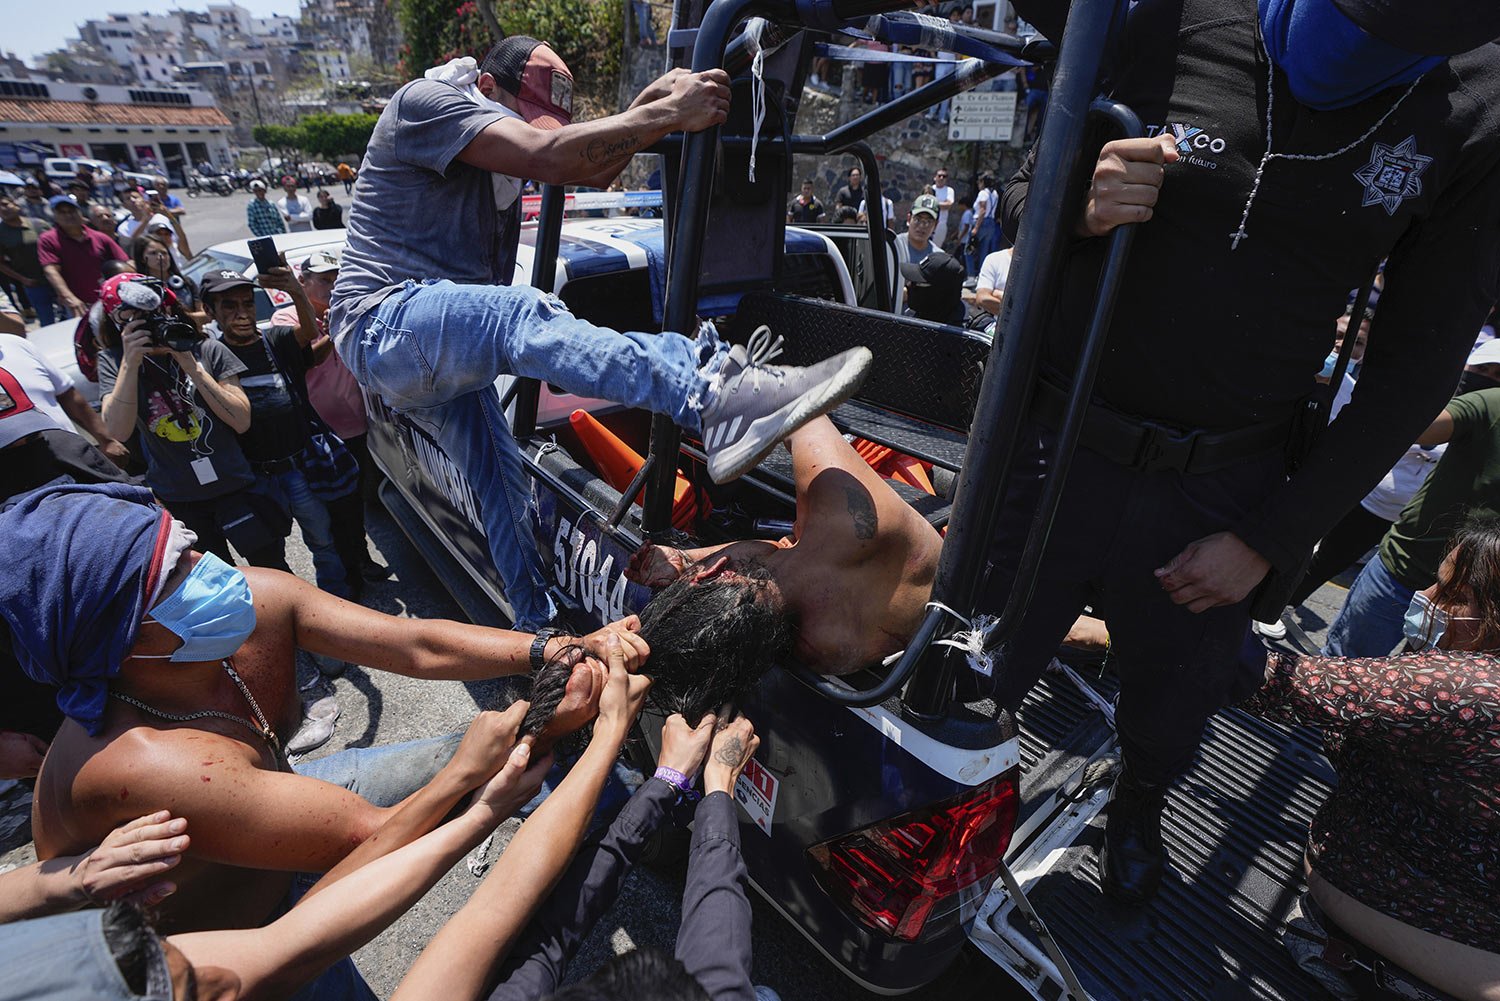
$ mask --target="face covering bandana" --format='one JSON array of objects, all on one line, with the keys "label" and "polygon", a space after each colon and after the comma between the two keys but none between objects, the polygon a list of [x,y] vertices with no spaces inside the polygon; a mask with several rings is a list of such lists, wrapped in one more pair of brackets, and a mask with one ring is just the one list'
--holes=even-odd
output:
[{"label": "face covering bandana", "polygon": [[1480,390],[1500,388],[1500,381],[1479,372],[1465,371],[1461,377],[1456,392],[1457,396]]},{"label": "face covering bandana", "polygon": [[148,616],[183,639],[182,645],[170,655],[134,655],[139,659],[169,659],[174,662],[222,661],[235,653],[255,628],[255,611],[248,583],[242,573],[210,552],[202,556],[179,587],[150,610]]},{"label": "face covering bandana", "polygon": [[1443,56],[1422,56],[1396,47],[1371,36],[1341,12],[1331,0],[1257,0],[1264,45],[1271,61],[1286,74],[1290,89],[1299,102],[1317,110],[1333,110],[1354,105],[1390,87],[1409,83],[1446,60]]},{"label": "face covering bandana", "polygon": [[[424,78],[450,84],[460,90],[479,107],[502,114],[507,117],[524,121],[523,116],[485,96],[476,85],[479,75],[477,63],[473,57],[461,57],[425,71]],[[521,179],[501,174],[491,174],[497,212],[503,213],[510,209],[520,194],[523,184]]]},{"label": "face covering bandana", "polygon": [[1433,604],[1423,592],[1415,592],[1404,617],[1403,634],[1414,651],[1438,647],[1445,635],[1451,621],[1478,621],[1477,617],[1452,617],[1443,609]]}]

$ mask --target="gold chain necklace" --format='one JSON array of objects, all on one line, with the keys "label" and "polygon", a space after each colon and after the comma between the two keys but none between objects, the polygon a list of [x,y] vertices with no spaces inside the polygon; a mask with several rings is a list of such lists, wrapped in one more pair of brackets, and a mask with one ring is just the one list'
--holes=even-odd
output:
[{"label": "gold chain necklace", "polygon": [[113,697],[158,718],[174,722],[186,722],[208,718],[217,718],[231,721],[254,731],[264,739],[278,757],[282,754],[281,744],[247,686],[228,661],[224,660],[221,665],[248,703],[255,718],[255,722],[235,715],[215,710],[207,710],[184,714],[167,713],[123,693],[110,692]]}]

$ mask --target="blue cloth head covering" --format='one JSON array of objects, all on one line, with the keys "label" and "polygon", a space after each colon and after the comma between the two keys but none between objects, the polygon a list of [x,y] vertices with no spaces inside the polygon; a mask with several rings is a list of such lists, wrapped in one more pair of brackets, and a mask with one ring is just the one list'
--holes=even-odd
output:
[{"label": "blue cloth head covering", "polygon": [[171,522],[146,488],[118,483],[85,484],[55,483],[14,497],[0,513],[0,550],[6,554],[6,572],[0,575],[0,614],[10,629],[15,653],[23,671],[35,681],[58,686],[58,708],[96,735],[101,726],[109,679],[115,676],[134,642],[161,567]]},{"label": "blue cloth head covering", "polygon": [[1426,56],[1402,49],[1368,33],[1341,11],[1333,0],[1257,0],[1263,42],[1270,60],[1286,74],[1293,95],[1303,104],[1319,110],[1333,110],[1354,105],[1386,89],[1408,83],[1446,60],[1444,56]]}]

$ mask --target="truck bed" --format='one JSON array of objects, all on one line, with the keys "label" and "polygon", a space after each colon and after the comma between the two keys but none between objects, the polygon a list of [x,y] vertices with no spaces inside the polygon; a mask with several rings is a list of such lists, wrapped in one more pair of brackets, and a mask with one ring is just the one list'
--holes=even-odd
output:
[{"label": "truck bed", "polygon": [[[1144,908],[1125,907],[1101,895],[1095,853],[1103,835],[1102,806],[1107,797],[1112,746],[1101,715],[1061,676],[1050,674],[1028,699],[1020,714],[1026,807],[1067,783],[1041,777],[1059,756],[1090,742],[1078,735],[1104,733],[1108,750],[1095,758],[1091,786],[1077,790],[1079,768],[1072,768],[1072,802],[1050,813],[1009,861],[1030,899],[1094,1001],[1225,1001],[1229,999],[1307,999],[1321,996],[1319,988],[1293,965],[1279,940],[1284,917],[1303,887],[1302,859],[1309,821],[1336,781],[1313,730],[1274,725],[1231,708],[1211,720],[1197,764],[1170,792],[1162,830],[1173,865],[1156,900]],[[1027,921],[998,890],[986,901],[976,921],[974,939],[986,953],[1035,959],[1042,945]],[[1038,976],[1031,986],[1040,997],[1060,996],[1055,985]],[[1092,680],[1109,698],[1116,685],[1107,677]]]}]

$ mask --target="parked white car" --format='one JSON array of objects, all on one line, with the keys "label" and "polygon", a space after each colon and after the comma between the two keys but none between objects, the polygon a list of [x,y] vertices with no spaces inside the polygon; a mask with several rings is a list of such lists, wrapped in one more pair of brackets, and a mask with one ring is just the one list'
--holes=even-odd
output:
[{"label": "parked white car", "polygon": [[108,183],[116,171],[105,161],[89,158],[52,157],[43,160],[43,171],[48,178],[62,187],[76,175],[78,164],[87,164],[93,168],[96,180]]}]

